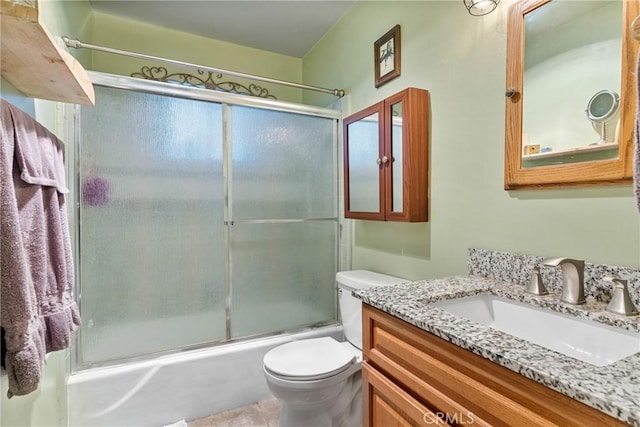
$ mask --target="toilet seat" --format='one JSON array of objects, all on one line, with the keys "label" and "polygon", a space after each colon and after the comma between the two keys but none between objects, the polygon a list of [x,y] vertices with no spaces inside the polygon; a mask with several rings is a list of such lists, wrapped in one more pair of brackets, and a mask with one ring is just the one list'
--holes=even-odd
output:
[{"label": "toilet seat", "polygon": [[324,337],[290,342],[279,346],[269,351],[264,357],[264,367],[269,373],[282,379],[297,381],[311,381],[323,379],[336,375],[352,366],[357,360],[356,347],[350,348],[330,337]]}]

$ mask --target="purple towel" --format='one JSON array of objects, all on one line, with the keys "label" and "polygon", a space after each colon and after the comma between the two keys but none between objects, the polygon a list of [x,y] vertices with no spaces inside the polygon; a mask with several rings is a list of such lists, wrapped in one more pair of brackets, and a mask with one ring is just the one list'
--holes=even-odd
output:
[{"label": "purple towel", "polygon": [[0,324],[5,330],[7,352],[5,361],[9,382],[8,396],[28,394],[38,387],[45,353],[69,347],[72,332],[80,325],[78,309],[73,299],[74,272],[64,193],[68,192],[65,182],[62,142],[28,115],[6,101],[2,101],[2,125],[0,129],[0,222],[1,226],[0,265],[1,283]]},{"label": "purple towel", "polygon": [[[25,183],[56,188],[59,193],[66,195],[69,191],[65,184],[64,151],[64,145],[57,137],[31,119],[23,112],[12,106],[15,112],[13,113],[14,121],[14,128],[16,135],[15,156],[20,172],[20,177]],[[32,123],[27,122],[26,117],[30,119]]]}]

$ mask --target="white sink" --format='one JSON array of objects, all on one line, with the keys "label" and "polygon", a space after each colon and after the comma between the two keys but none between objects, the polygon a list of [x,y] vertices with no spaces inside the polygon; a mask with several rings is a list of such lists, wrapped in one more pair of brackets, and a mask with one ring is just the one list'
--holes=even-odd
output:
[{"label": "white sink", "polygon": [[633,354],[640,352],[640,333],[628,331],[591,321],[581,319],[488,294],[478,295],[437,302],[434,306],[456,315],[531,342],[546,348],[597,366],[606,366]]}]

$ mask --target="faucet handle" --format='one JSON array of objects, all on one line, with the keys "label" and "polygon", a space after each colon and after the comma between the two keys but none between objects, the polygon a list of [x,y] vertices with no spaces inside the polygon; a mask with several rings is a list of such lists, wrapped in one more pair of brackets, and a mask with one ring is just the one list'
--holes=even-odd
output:
[{"label": "faucet handle", "polygon": [[525,292],[530,293],[536,295],[548,295],[549,293],[544,284],[541,275],[540,277],[540,272],[539,267],[535,266],[537,267],[533,267],[531,277],[529,283],[525,288]]},{"label": "faucet handle", "polygon": [[628,289],[628,281],[614,277],[605,277],[603,280],[608,282],[612,282],[614,286],[612,297],[606,309],[607,311],[626,316],[635,316],[639,314],[638,309],[636,308],[631,300]]}]

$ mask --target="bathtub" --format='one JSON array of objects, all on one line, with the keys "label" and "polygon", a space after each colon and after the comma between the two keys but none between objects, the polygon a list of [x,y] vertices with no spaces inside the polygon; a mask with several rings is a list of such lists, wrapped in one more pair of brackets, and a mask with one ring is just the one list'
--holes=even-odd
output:
[{"label": "bathtub", "polygon": [[161,426],[181,420],[188,420],[203,417],[272,397],[265,380],[262,368],[262,360],[266,352],[278,345],[294,340],[329,336],[343,340],[342,326],[329,326],[299,333],[233,343],[160,357],[147,361],[104,368],[90,369],[70,376],[68,384],[69,427],[108,426],[112,427],[137,426]]}]

